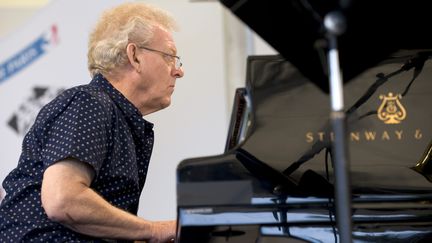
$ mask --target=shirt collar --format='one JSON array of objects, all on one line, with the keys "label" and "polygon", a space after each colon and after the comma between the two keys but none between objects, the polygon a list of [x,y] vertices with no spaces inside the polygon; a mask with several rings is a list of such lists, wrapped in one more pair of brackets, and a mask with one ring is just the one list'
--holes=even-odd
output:
[{"label": "shirt collar", "polygon": [[138,119],[146,121],[152,128],[153,124],[149,122],[144,119],[142,114],[124,95],[119,91],[101,74],[96,74],[90,83],[90,85],[94,85],[103,89],[123,112],[127,117],[134,119]]}]

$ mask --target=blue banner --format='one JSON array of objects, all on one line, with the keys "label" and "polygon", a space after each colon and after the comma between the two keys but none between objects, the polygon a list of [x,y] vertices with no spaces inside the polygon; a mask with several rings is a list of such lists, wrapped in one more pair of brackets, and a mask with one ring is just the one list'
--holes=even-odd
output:
[{"label": "blue banner", "polygon": [[44,54],[45,50],[43,48],[44,45],[50,43],[42,36],[37,39],[24,49],[15,55],[4,62],[0,64],[0,84],[30,64]]}]

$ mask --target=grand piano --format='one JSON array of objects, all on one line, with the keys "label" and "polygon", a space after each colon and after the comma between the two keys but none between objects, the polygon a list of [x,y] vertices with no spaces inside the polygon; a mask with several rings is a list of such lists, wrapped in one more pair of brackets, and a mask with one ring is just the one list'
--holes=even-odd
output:
[{"label": "grand piano", "polygon": [[[325,34],[321,33],[320,17],[336,9],[346,17],[347,30],[339,39],[346,121],[346,148],[349,158],[350,233],[354,242],[432,242],[432,108],[432,40],[423,33],[430,22],[426,17],[424,3],[413,1],[396,1],[384,4],[371,1],[290,1],[248,1],[220,1],[230,10],[279,51],[281,55],[249,56],[247,60],[245,87],[237,88],[224,154],[186,159],[179,164],[177,171],[177,195],[178,217],[177,242],[185,243],[252,242],[341,242],[335,194],[336,180],[333,145],[335,136],[331,122],[330,98],[324,56],[326,47]],[[286,37],[277,32],[284,29],[293,36]],[[400,24],[407,24],[410,28],[401,29]]]}]

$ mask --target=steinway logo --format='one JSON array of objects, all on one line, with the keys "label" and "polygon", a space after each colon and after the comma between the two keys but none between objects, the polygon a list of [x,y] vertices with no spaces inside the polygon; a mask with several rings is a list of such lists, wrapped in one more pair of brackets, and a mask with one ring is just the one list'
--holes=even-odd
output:
[{"label": "steinway logo", "polygon": [[[348,133],[348,139],[352,142],[357,142],[366,141],[364,142],[380,141],[401,140],[408,139],[421,140],[423,136],[421,129],[415,129],[413,130],[384,130],[378,131],[374,130],[352,131]],[[391,92],[386,95],[380,95],[379,97],[382,101],[382,102],[377,110],[377,118],[385,123],[383,124],[399,124],[407,117],[407,113],[405,108],[400,101],[402,97],[400,94],[395,95]],[[306,142],[311,143],[319,141],[323,142],[326,141],[334,141],[334,134],[331,132],[319,131],[317,132],[308,132],[305,134]]]},{"label": "steinway logo", "polygon": [[379,119],[383,121],[386,124],[398,124],[406,118],[406,111],[402,104],[401,105],[400,99],[403,97],[399,94],[394,96],[391,92],[387,95],[389,96],[381,95],[380,96],[380,100],[381,98],[382,102],[377,111],[377,115]]},{"label": "steinway logo", "polygon": [[[422,131],[420,129],[416,129],[409,132],[402,130],[395,130],[391,131],[387,130],[381,131],[382,132],[368,130],[362,131],[357,131],[349,132],[348,139],[352,142],[356,142],[367,141],[365,142],[380,141],[401,140],[408,139],[421,140],[423,137]],[[324,132],[307,132],[305,137],[307,143],[311,143],[319,141],[323,142],[326,141],[334,141],[334,135],[331,131],[330,133]]]}]

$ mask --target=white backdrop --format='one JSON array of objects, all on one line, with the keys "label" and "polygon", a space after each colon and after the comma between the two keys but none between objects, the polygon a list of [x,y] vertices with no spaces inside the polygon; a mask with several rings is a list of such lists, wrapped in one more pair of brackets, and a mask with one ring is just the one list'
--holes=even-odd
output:
[{"label": "white backdrop", "polygon": [[[155,123],[155,144],[146,184],[141,199],[139,215],[148,219],[158,220],[175,218],[176,208],[175,174],[177,163],[186,158],[222,153],[227,131],[228,111],[224,62],[222,7],[218,2],[202,2],[192,3],[186,0],[151,0],[146,2],[155,4],[171,12],[179,23],[181,30],[174,35],[179,53],[184,64],[185,76],[177,81],[172,105],[168,108],[145,118]],[[60,91],[75,85],[88,83],[90,79],[86,66],[86,58],[88,34],[103,10],[124,1],[118,0],[53,0],[50,4],[42,9],[28,22],[0,41],[0,182],[16,166],[24,134],[34,119],[41,106],[49,101]]]}]

